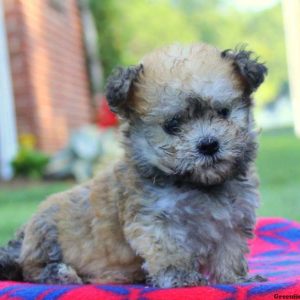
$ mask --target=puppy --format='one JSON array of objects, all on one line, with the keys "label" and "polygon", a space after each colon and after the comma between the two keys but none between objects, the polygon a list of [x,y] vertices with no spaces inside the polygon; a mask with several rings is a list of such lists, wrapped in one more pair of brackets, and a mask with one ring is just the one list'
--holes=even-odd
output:
[{"label": "puppy", "polygon": [[110,78],[107,85],[107,98],[112,111],[116,112],[123,121],[122,130],[125,155],[121,161],[92,180],[71,190],[53,195],[41,204],[39,210],[25,226],[16,241],[9,243],[18,245],[12,258],[2,248],[0,264],[7,271],[0,276],[7,278],[10,264],[16,275],[16,262],[20,268],[25,281],[45,283],[134,283],[147,281],[151,285],[159,287],[174,287],[203,285],[209,283],[234,283],[260,279],[247,277],[248,268],[245,255],[248,251],[247,240],[252,237],[255,223],[255,212],[259,199],[257,188],[258,182],[253,166],[257,147],[252,111],[253,102],[251,96],[264,80],[268,69],[245,49],[221,51],[207,44],[196,44],[191,46],[173,45],[159,49],[145,56],[139,65],[118,69]]}]

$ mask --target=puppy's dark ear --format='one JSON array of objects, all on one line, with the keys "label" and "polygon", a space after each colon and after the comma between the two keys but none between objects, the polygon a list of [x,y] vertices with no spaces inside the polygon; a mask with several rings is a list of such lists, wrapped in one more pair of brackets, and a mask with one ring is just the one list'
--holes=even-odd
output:
[{"label": "puppy's dark ear", "polygon": [[106,96],[111,110],[116,113],[122,116],[126,116],[128,114],[129,106],[129,99],[132,93],[133,84],[138,78],[139,73],[143,70],[143,66],[141,64],[137,66],[131,66],[127,68],[118,68],[114,70],[112,74],[108,79],[106,90]]},{"label": "puppy's dark ear", "polygon": [[237,49],[233,50],[229,49],[220,53],[223,58],[232,59],[234,67],[236,72],[240,75],[245,87],[245,93],[250,94],[253,92],[262,84],[267,73],[267,69],[264,63],[259,62],[257,57],[253,57],[254,53],[251,51],[247,51],[243,48],[241,49]]}]

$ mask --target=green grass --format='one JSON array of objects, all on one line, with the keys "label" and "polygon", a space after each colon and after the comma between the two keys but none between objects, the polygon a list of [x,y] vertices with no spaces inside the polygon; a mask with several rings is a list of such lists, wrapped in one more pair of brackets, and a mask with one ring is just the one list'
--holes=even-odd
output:
[{"label": "green grass", "polygon": [[19,183],[15,184],[4,184],[0,185],[0,245],[5,243],[8,239],[12,237],[16,229],[26,222],[36,209],[39,203],[47,196],[51,194],[65,189],[69,187],[70,183]]},{"label": "green grass", "polygon": [[[260,145],[257,165],[261,181],[261,188],[262,202],[259,211],[259,215],[264,216],[280,216],[300,221],[300,139],[296,139],[291,130],[282,130],[262,134],[260,138]],[[48,195],[65,189],[71,186],[71,183],[52,183],[16,184],[0,184],[0,244],[4,243],[11,237],[17,228],[26,222],[36,209],[37,205]]]},{"label": "green grass", "polygon": [[282,130],[263,134],[260,139],[260,146],[257,165],[261,181],[261,185],[260,189],[262,198],[261,206],[259,210],[259,215],[264,216],[280,216],[300,221],[300,139],[296,139],[291,130]]}]

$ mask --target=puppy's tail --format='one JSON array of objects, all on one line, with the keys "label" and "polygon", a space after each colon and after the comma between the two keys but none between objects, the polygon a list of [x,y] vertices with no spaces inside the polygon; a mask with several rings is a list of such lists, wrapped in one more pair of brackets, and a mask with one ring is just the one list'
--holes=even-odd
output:
[{"label": "puppy's tail", "polygon": [[15,239],[9,241],[7,245],[3,247],[0,247],[0,280],[12,280],[21,281],[22,279],[22,269],[19,263],[19,258],[24,235],[23,231],[21,231],[17,234]]}]

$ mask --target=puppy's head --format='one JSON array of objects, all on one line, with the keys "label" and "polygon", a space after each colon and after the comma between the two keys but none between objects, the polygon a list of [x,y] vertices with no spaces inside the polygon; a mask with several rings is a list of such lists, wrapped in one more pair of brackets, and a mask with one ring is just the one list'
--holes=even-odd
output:
[{"label": "puppy's head", "polygon": [[243,174],[247,169],[248,163],[255,158],[256,146],[251,109],[252,105],[251,95],[263,81],[267,71],[266,67],[253,58],[251,52],[244,50],[227,50],[222,52],[211,46],[203,44],[185,47],[174,45],[157,50],[144,57],[139,65],[123,69],[119,69],[110,77],[107,87],[107,96],[111,109],[120,115],[127,123],[126,136],[126,142],[127,150],[133,163],[147,176],[153,176],[157,173],[204,185],[213,185],[223,182],[227,179]]}]

